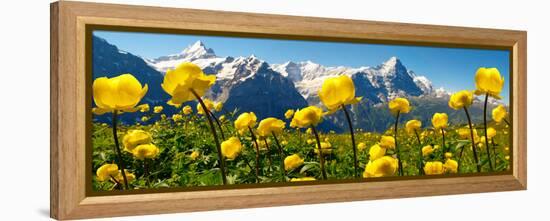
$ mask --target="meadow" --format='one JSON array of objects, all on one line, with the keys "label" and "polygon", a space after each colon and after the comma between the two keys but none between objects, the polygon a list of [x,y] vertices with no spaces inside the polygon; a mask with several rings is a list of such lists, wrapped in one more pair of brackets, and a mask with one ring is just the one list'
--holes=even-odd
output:
[{"label": "meadow", "polygon": [[[99,78],[94,81],[93,95],[96,106],[92,111],[95,115],[112,114],[112,123],[92,123],[92,187],[96,191],[225,185],[250,183],[303,182],[318,180],[363,179],[400,176],[407,178],[431,175],[451,176],[459,174],[506,171],[510,170],[510,127],[505,106],[501,105],[492,110],[485,110],[486,118],[483,122],[449,125],[447,113],[434,113],[430,125],[423,125],[417,120],[401,122],[399,118],[413,109],[406,98],[395,98],[389,102],[387,111],[395,118],[395,124],[382,133],[378,133],[353,129],[351,119],[348,114],[350,106],[357,104],[362,99],[356,97],[353,82],[346,75],[326,80],[319,94],[323,107],[311,106],[296,110],[287,110],[286,115],[258,120],[253,112],[225,112],[222,103],[213,102],[202,96],[214,83],[215,77],[205,74],[192,63],[184,63],[174,70],[167,71],[162,87],[173,98],[166,103],[181,109],[179,113],[167,117],[162,106],[151,107],[139,102],[148,89],[129,74],[111,78]],[[488,97],[498,98],[503,81],[496,69],[480,68],[475,77],[476,91],[460,91],[450,97],[449,106],[458,111],[464,111],[470,120],[468,109],[476,95],[484,98],[486,104]],[[345,112],[350,130],[344,133],[318,131],[316,127],[325,117],[338,111]],[[117,122],[117,117],[121,114],[138,111],[146,114],[138,123],[128,125]],[[183,105],[190,101],[198,101],[196,106]]]}]

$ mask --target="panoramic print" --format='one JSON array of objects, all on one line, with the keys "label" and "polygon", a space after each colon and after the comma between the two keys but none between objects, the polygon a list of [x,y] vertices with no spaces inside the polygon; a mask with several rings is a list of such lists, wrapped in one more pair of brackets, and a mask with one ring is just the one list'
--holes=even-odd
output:
[{"label": "panoramic print", "polygon": [[347,181],[383,180],[387,177],[409,179],[426,176],[447,177],[509,171],[511,164],[511,128],[509,115],[510,51],[502,50],[296,40],[94,30],[91,39],[91,122],[91,185],[93,191],[120,191],[134,189],[184,188],[244,184],[262,185],[278,183],[289,185],[298,183],[322,184],[324,180]]}]

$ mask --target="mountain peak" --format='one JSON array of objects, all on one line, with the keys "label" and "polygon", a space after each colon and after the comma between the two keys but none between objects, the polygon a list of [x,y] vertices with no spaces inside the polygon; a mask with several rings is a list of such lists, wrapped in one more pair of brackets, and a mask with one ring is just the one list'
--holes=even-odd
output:
[{"label": "mountain peak", "polygon": [[187,55],[188,58],[190,54],[191,55],[194,57],[202,57],[206,55],[210,57],[215,56],[214,52],[211,48],[207,48],[203,42],[199,40],[193,44],[184,49],[181,54]]},{"label": "mountain peak", "polygon": [[383,66],[390,67],[402,66],[402,64],[400,60],[395,56],[393,56],[388,59],[388,60],[383,63]]}]

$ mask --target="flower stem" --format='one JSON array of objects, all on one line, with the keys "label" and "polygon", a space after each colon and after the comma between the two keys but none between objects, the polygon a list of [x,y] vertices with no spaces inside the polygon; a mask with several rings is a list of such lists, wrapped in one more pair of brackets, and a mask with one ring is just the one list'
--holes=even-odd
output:
[{"label": "flower stem", "polygon": [[[471,118],[468,110],[465,106],[464,109],[468,120],[468,124],[469,126],[472,144],[472,146],[473,154],[476,165],[477,171],[478,173],[481,172],[481,166],[480,166],[478,157],[477,152],[477,148],[476,148],[474,135],[472,121],[471,123]],[[460,160],[461,162],[462,150],[459,158],[458,166],[460,167],[461,165]]]},{"label": "flower stem", "polygon": [[225,137],[223,129],[221,123],[215,115],[209,110],[208,111],[208,112],[215,121],[220,131],[221,136],[222,140],[225,140]]},{"label": "flower stem", "polygon": [[489,141],[487,133],[487,107],[489,94],[487,93],[485,97],[484,108],[484,117],[483,115],[484,123],[485,141],[486,145],[487,155],[490,169],[491,173],[493,170],[493,166],[492,164],[490,150],[489,145]]},{"label": "flower stem", "polygon": [[254,142],[256,151],[255,164],[255,171],[256,179],[258,183],[260,182],[259,179],[259,160],[260,154],[259,145],[258,143],[251,127],[248,127],[249,131]]},{"label": "flower stem", "polygon": [[146,157],[143,162],[144,172],[144,176],[146,180],[146,183],[149,188],[151,187],[149,179],[150,178],[149,175],[149,167]]},{"label": "flower stem", "polygon": [[402,163],[400,156],[400,152],[398,144],[397,134],[398,128],[398,124],[400,115],[400,111],[398,111],[396,117],[396,119],[394,127],[394,136],[396,152],[398,163],[399,170],[399,175],[402,176],[404,175]]},{"label": "flower stem", "polygon": [[284,164],[284,160],[285,156],[282,147],[281,147],[276,135],[274,134],[276,133],[272,132],[272,135],[276,144],[278,148],[279,154],[281,158],[281,162],[282,180],[284,182],[286,182],[286,172]]},{"label": "flower stem", "polygon": [[[209,114],[205,114],[207,119],[216,145],[218,158],[219,161],[223,185],[226,185],[227,183],[225,168],[225,161],[222,155],[221,150],[221,146],[215,129],[214,124]],[[189,89],[197,99],[202,107],[204,111],[209,111],[203,100],[200,97],[193,89]]]},{"label": "flower stem", "polygon": [[315,127],[315,126],[312,125],[311,127],[316,139],[317,143],[318,151],[320,153],[318,153],[320,160],[320,165],[323,179],[325,180],[327,179],[327,175],[325,169],[324,160],[324,156],[323,156],[321,144],[319,136],[317,131]]},{"label": "flower stem", "polygon": [[117,133],[117,119],[118,113],[116,109],[114,112],[113,110],[112,120],[113,138],[114,136],[115,149],[117,157],[118,164],[120,165],[121,175],[122,173],[125,189],[129,189],[128,183],[125,171],[125,165],[122,158],[122,153],[120,149],[119,144]]},{"label": "flower stem", "polygon": [[418,162],[419,168],[419,175],[424,175],[423,166],[423,160],[422,145],[420,137],[417,130],[415,128],[414,132],[416,136],[418,142],[419,148],[419,164]]},{"label": "flower stem", "polygon": [[346,117],[350,132],[351,136],[352,147],[353,151],[354,161],[354,177],[357,178],[358,178],[358,166],[357,153],[357,149],[355,143],[355,139],[354,132],[350,117],[347,109],[345,105],[342,105],[342,110],[343,108]]},{"label": "flower stem", "polygon": [[269,143],[268,145],[267,139],[263,139],[264,143],[265,144],[267,153],[266,153],[268,160],[269,165],[268,168],[268,172],[270,172],[271,171],[272,163],[273,165],[270,151]]},{"label": "flower stem", "polygon": [[445,136],[445,131],[442,127],[440,130],[440,131],[442,135],[442,144],[443,156],[443,160],[445,160],[445,153],[448,151],[446,147]]}]

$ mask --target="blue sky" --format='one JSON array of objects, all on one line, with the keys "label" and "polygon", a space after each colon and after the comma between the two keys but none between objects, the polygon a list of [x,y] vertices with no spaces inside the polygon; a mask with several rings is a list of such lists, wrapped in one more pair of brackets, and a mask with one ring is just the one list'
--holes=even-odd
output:
[{"label": "blue sky", "polygon": [[331,42],[265,39],[172,34],[161,34],[128,32],[94,31],[94,35],[101,37],[122,50],[150,59],[166,55],[179,53],[186,47],[200,39],[209,48],[213,49],[218,56],[248,56],[252,54],[272,64],[283,63],[290,60],[295,61],[304,61],[309,60],[327,66],[348,66],[352,67],[369,66],[376,66],[393,56],[398,57],[407,68],[420,75],[424,75],[430,79],[436,88],[443,87],[449,91],[456,91],[466,89],[475,89],[474,79],[475,71],[480,67],[497,67],[506,81],[502,92],[503,100],[508,104],[509,94],[509,52],[504,50],[468,49],[377,44]]}]

